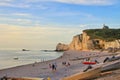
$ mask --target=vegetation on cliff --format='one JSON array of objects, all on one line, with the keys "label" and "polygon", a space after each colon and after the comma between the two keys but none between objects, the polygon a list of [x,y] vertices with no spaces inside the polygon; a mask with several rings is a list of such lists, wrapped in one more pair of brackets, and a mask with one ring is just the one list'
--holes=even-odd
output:
[{"label": "vegetation on cliff", "polygon": [[86,32],[88,36],[90,36],[91,39],[101,39],[107,41],[113,41],[119,39],[120,39],[120,29],[88,29],[83,31],[84,32]]}]

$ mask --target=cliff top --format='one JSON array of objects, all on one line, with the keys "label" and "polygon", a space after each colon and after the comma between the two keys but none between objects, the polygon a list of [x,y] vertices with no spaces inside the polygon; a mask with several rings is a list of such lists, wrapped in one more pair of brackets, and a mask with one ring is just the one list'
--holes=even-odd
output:
[{"label": "cliff top", "polygon": [[104,29],[89,29],[82,31],[85,32],[86,32],[88,36],[90,36],[91,39],[101,39],[107,41],[111,41],[115,40],[120,39],[120,29],[106,29],[102,28]]}]

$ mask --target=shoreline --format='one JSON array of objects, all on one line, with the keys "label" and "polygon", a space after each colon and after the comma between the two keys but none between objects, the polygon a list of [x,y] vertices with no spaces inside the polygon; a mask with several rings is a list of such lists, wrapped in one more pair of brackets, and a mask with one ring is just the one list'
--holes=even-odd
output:
[{"label": "shoreline", "polygon": [[[6,69],[19,66],[24,65],[32,64],[36,62],[41,62],[55,59],[64,54],[62,52],[59,54],[58,55],[56,51],[50,52],[45,52],[41,50],[37,50],[25,51],[25,52],[18,50],[11,50],[13,51],[9,50],[2,50],[4,51],[0,51],[0,56],[1,54],[0,61],[1,64],[0,65],[0,70]],[[50,53],[50,57],[49,55]]]},{"label": "shoreline", "polygon": [[[49,77],[53,80],[59,80],[65,77],[81,72],[88,67],[87,66],[87,65],[82,64],[83,59],[79,60],[70,60],[73,59],[84,58],[90,56],[88,57],[96,56],[95,58],[96,60],[99,56],[98,62],[99,60],[99,62],[103,62],[103,61],[106,57],[106,56],[100,57],[102,55],[106,55],[107,53],[107,56],[113,53],[101,52],[96,52],[92,51],[94,52],[88,51],[65,51],[62,56],[61,58],[61,56],[56,59],[50,60],[43,62],[39,62],[31,64],[23,65],[10,68],[0,70],[0,78],[4,76],[13,77],[30,77],[45,78]],[[49,64],[53,64],[51,63],[56,63],[57,65],[57,69],[56,71],[52,71],[50,67],[49,69]],[[70,64],[70,66],[66,66],[62,65],[62,62],[65,62],[63,61],[71,63]]]}]

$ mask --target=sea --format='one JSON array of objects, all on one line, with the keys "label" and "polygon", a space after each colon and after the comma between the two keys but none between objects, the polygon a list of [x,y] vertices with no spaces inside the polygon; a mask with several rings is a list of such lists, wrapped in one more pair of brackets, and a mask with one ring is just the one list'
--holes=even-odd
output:
[{"label": "sea", "polygon": [[3,69],[14,67],[22,65],[31,64],[32,63],[45,61],[55,59],[63,55],[63,52],[48,51],[40,50],[32,50],[28,51],[16,50],[0,50],[0,70]]}]

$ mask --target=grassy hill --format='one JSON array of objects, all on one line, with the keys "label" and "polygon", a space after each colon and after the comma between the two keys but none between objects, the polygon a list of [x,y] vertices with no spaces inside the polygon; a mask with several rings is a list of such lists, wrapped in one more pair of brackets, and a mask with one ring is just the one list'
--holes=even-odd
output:
[{"label": "grassy hill", "polygon": [[88,29],[83,31],[86,32],[91,38],[92,39],[101,39],[107,41],[112,41],[118,39],[120,39],[120,29]]}]

